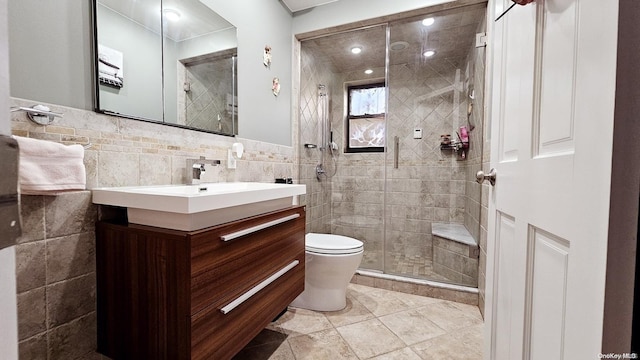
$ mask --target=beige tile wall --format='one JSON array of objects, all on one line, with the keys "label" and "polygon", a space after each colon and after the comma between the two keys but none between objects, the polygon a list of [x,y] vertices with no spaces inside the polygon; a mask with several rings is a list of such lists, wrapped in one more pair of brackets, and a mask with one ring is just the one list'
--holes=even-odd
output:
[{"label": "beige tile wall", "polygon": [[[472,47],[467,60],[470,71],[469,78],[473,79],[472,83],[474,91],[473,107],[469,121],[475,127],[471,134],[471,144],[468,162],[465,189],[466,196],[464,225],[469,231],[479,244],[480,254],[478,269],[479,309],[484,315],[484,303],[486,272],[486,248],[488,213],[488,194],[490,186],[486,182],[481,185],[474,181],[476,172],[480,170],[488,171],[490,167],[490,143],[488,135],[488,127],[484,118],[485,63],[486,51],[484,47],[478,48]],[[477,33],[486,32],[486,22],[484,21],[478,25]]]},{"label": "beige tile wall", "polygon": [[[474,44],[469,50],[469,55],[467,59],[467,72],[466,76],[469,80],[469,88],[473,88],[473,93],[474,99],[469,99],[472,109],[471,113],[468,119],[469,128],[472,129],[470,133],[470,139],[471,145],[467,160],[467,171],[465,187],[466,198],[465,201],[465,214],[464,223],[474,238],[478,241],[480,237],[480,225],[481,219],[480,215],[481,185],[474,181],[476,172],[482,169],[483,149],[485,136],[484,115],[484,89],[485,55],[486,52],[484,47],[476,48]],[[477,33],[484,32],[486,27],[485,22],[478,24]],[[464,94],[468,96],[468,89]]]},{"label": "beige tile wall", "polygon": [[[21,208],[23,233],[16,248],[19,325],[19,356],[24,359],[98,359],[102,357],[94,352],[96,346],[95,269],[95,234],[96,206],[91,204],[91,191],[78,191],[56,196],[21,196]],[[88,189],[101,186],[177,184],[186,182],[186,159],[201,156],[222,160],[221,166],[207,168],[202,181],[255,181],[272,182],[276,176],[298,178],[293,148],[243,139],[226,137],[156,124],[113,117],[88,111],[47,104],[51,110],[65,114],[46,127],[32,124],[22,112],[12,113],[12,134],[65,143],[91,144],[84,154]],[[237,169],[226,169],[226,151],[235,140],[245,145],[245,155],[237,164]],[[11,99],[12,106],[32,106],[38,102],[21,99]]]},{"label": "beige tile wall", "polygon": [[23,234],[16,245],[19,336],[19,352],[22,359],[83,359],[100,358],[94,353],[96,332],[95,301],[96,289],[95,266],[95,242],[94,225],[96,217],[96,207],[92,204],[90,191],[79,191],[57,196],[20,196]]},{"label": "beige tile wall", "polygon": [[[317,148],[304,148],[304,144],[313,144],[321,147],[321,127],[320,123],[321,103],[318,94],[318,84],[324,84],[330,93],[334,82],[333,74],[326,64],[318,60],[302,49],[300,53],[300,64],[301,70],[299,107],[298,112],[299,122],[299,166],[300,182],[307,185],[307,232],[330,233],[331,229],[331,202],[332,182],[330,178],[322,177],[320,182],[317,178],[315,170],[317,164],[322,162],[327,170],[331,171],[332,159]],[[329,96],[330,107],[334,107],[334,96]]]},{"label": "beige tile wall", "polygon": [[457,284],[473,287],[477,287],[478,281],[478,247],[475,245],[470,245],[454,241],[434,235],[433,238],[433,268],[436,274],[441,275]]}]

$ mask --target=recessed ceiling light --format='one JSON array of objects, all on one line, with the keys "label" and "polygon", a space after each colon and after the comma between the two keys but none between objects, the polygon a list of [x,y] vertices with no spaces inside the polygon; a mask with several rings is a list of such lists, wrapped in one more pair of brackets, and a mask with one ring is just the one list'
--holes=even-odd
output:
[{"label": "recessed ceiling light", "polygon": [[180,19],[181,15],[177,10],[173,9],[165,9],[164,8],[163,13],[167,20],[172,21],[176,21]]},{"label": "recessed ceiling light", "polygon": [[425,18],[422,22],[423,25],[426,26],[430,26],[434,24],[435,20],[433,17],[428,17],[430,18]]},{"label": "recessed ceiling light", "polygon": [[436,53],[436,51],[432,50],[428,50],[423,53],[423,55],[426,57],[431,57],[435,55]]},{"label": "recessed ceiling light", "polygon": [[350,49],[353,54],[357,54],[361,53],[362,49],[361,47],[354,47]]},{"label": "recessed ceiling light", "polygon": [[368,69],[363,72],[368,75],[373,73],[373,70],[372,69]]},{"label": "recessed ceiling light", "polygon": [[397,41],[390,44],[390,49],[393,51],[400,51],[406,49],[409,45],[409,43],[405,41]]}]

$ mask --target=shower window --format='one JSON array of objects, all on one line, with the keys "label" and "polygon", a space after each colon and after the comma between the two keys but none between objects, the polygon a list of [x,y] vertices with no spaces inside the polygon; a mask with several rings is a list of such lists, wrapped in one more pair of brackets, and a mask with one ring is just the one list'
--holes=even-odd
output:
[{"label": "shower window", "polygon": [[385,124],[386,102],[386,93],[385,82],[365,85],[349,86],[348,88],[347,143],[346,152],[384,152],[385,144]]}]

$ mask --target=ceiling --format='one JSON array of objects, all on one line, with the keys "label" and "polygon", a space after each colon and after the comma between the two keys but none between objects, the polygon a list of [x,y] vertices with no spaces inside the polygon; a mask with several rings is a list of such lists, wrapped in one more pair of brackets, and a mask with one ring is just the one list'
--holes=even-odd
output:
[{"label": "ceiling", "polygon": [[[445,11],[392,23],[390,34],[390,43],[404,42],[408,44],[406,50],[390,51],[390,64],[406,63],[426,60],[421,56],[426,49],[433,49],[438,53],[427,61],[435,63],[444,61],[456,65],[464,60],[474,41],[478,25],[485,17],[486,5],[480,4]],[[303,41],[304,46],[318,58],[332,66],[336,72],[345,72],[359,70],[366,68],[383,68],[385,63],[386,39],[384,25]],[[165,34],[174,41],[180,41],[206,34],[231,28],[234,26],[217,14],[208,6],[204,4],[208,0],[163,0],[163,7],[178,10],[182,16],[178,22],[165,22]],[[160,33],[159,0],[98,0],[99,3],[137,22],[153,31]],[[294,12],[339,0],[280,0]],[[435,20],[433,25],[426,27],[421,24],[422,18],[433,16]],[[354,46],[362,47],[362,53],[356,56],[349,51]]]},{"label": "ceiling", "polygon": [[[163,7],[178,10],[181,14],[180,20],[176,22],[165,22],[165,34],[171,39],[177,42],[207,34],[235,27],[215,12],[208,4],[216,1],[204,0],[162,0]],[[98,0],[98,3],[134,21],[155,32],[160,34],[160,0]],[[291,12],[295,12],[334,2],[339,0],[280,0]]]},{"label": "ceiling", "polygon": [[333,2],[337,1],[339,0],[280,0],[288,7],[291,12],[295,12],[308,9],[314,7],[322,5]]},{"label": "ceiling", "polygon": [[[178,11],[181,15],[179,20],[174,22],[166,21],[164,25],[164,31],[167,37],[177,42],[203,35],[235,27],[216,13],[208,6],[197,0],[163,0],[163,9],[173,9]],[[160,33],[160,0],[98,0],[98,3],[132,20],[157,33]]]},{"label": "ceiling", "polygon": [[[483,4],[449,10],[396,22],[390,24],[390,44],[405,42],[406,48],[401,50],[389,50],[390,65],[428,61],[436,66],[446,62],[450,65],[462,65],[475,42],[475,37],[479,24],[485,20],[486,8]],[[330,65],[335,73],[342,73],[367,69],[384,68],[385,64],[386,39],[385,26],[381,25],[317,38],[303,41],[302,46],[316,58]],[[432,25],[427,27],[422,24],[422,20],[428,17],[433,17],[435,21]],[[422,54],[427,50],[435,50],[436,54],[432,57],[427,59]],[[355,46],[362,47],[362,52],[357,55],[352,54],[350,49]]]}]

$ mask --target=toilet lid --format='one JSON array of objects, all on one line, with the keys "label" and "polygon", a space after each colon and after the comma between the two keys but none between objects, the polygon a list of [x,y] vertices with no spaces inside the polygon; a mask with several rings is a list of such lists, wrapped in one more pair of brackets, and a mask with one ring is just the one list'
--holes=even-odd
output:
[{"label": "toilet lid", "polygon": [[316,253],[327,254],[351,254],[363,251],[363,242],[349,237],[339,235],[325,234],[307,233],[305,239],[305,246],[307,251]]}]

